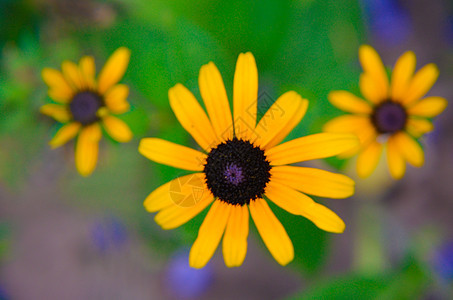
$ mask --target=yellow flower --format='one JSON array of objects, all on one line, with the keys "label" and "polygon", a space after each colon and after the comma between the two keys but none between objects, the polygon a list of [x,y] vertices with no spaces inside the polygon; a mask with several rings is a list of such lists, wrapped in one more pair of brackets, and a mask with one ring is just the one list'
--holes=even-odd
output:
[{"label": "yellow flower", "polygon": [[93,57],[85,56],[81,58],[78,67],[74,62],[66,61],[62,62],[62,72],[48,68],[43,69],[42,74],[43,79],[49,88],[48,94],[56,103],[42,105],[40,112],[52,117],[59,122],[65,123],[50,142],[52,148],[59,147],[78,135],[75,151],[75,162],[77,169],[82,176],[89,176],[94,170],[97,162],[99,143],[102,133],[100,124],[112,138],[119,142],[128,142],[132,138],[132,134],[128,126],[121,120],[113,115],[128,112],[130,107],[127,98],[129,91],[128,86],[116,83],[123,77],[129,62],[130,52],[127,48],[121,47],[113,53],[95,80],[95,65]]},{"label": "yellow flower", "polygon": [[421,167],[424,162],[424,153],[417,139],[434,128],[429,119],[438,115],[446,108],[447,102],[444,98],[434,96],[423,98],[435,82],[438,76],[438,68],[433,64],[429,64],[423,67],[414,75],[416,60],[414,53],[410,51],[406,52],[397,60],[389,83],[385,68],[377,52],[371,46],[365,45],[359,49],[359,58],[364,71],[360,77],[360,90],[366,101],[346,91],[334,91],[329,94],[329,101],[338,108],[344,111],[352,113],[338,117],[328,122],[324,127],[324,131],[334,133],[354,133],[359,137],[360,146],[346,154],[341,154],[345,157],[352,156],[358,153],[357,166],[357,172],[360,177],[367,177],[374,171],[380,159],[384,146],[386,146],[387,163],[392,177],[396,179],[403,178],[405,171],[406,161],[416,167]]},{"label": "yellow flower", "polygon": [[258,76],[255,60],[251,53],[239,54],[234,79],[233,102],[233,115],[230,108],[221,74],[212,62],[202,67],[199,76],[199,86],[207,114],[191,92],[180,83],[169,90],[170,104],[177,118],[185,130],[189,132],[203,150],[199,151],[156,138],[145,138],[140,141],[139,152],[153,161],[197,173],[180,177],[159,187],[146,198],[144,205],[149,212],[158,212],[154,220],[164,229],[173,229],[189,221],[212,203],[191,250],[189,260],[191,267],[202,268],[211,259],[223,235],[223,253],[225,264],[229,267],[240,266],[246,256],[249,227],[249,211],[265,244],[278,263],[285,265],[293,260],[294,252],[293,245],[286,232],[267,204],[267,199],[291,213],[306,217],[323,230],[339,233],[344,232],[345,224],[334,212],[315,202],[304,193],[323,197],[344,198],[353,194],[354,182],[346,176],[313,168],[290,166],[286,164],[333,156],[357,146],[358,142],[354,135],[323,133],[303,137],[278,145],[300,121],[306,112],[308,102],[292,90],[280,96],[256,125]]}]

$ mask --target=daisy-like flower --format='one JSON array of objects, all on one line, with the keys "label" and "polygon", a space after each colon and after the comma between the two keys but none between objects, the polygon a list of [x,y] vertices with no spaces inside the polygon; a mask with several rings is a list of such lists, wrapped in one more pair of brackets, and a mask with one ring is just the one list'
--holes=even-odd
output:
[{"label": "daisy-like flower", "polygon": [[185,130],[189,132],[203,150],[199,151],[156,138],[145,138],[140,141],[139,152],[153,161],[197,173],[180,177],[158,188],[145,199],[144,206],[150,212],[158,212],[154,220],[164,229],[173,229],[187,222],[210,205],[210,209],[199,230],[198,236],[190,251],[189,262],[192,267],[201,268],[210,260],[223,236],[223,253],[225,264],[229,267],[240,266],[246,256],[249,227],[249,211],[265,244],[278,263],[285,265],[293,259],[294,251],[290,238],[267,204],[267,199],[291,213],[306,217],[322,230],[340,233],[346,228],[343,222],[334,212],[315,202],[304,193],[323,197],[344,198],[353,194],[354,182],[346,176],[308,167],[287,166],[287,164],[333,156],[357,146],[358,142],[354,135],[323,133],[303,137],[278,145],[300,121],[306,112],[308,102],[292,90],[280,96],[256,125],[258,77],[255,59],[251,53],[239,54],[234,78],[233,107],[232,115],[222,77],[215,65],[211,62],[201,68],[199,76],[199,87],[207,111],[207,115],[192,93],[180,83],[169,90],[170,104],[177,118]]},{"label": "daisy-like flower", "polygon": [[327,123],[324,128],[325,132],[354,133],[359,137],[360,146],[346,154],[341,155],[345,157],[352,156],[358,153],[357,166],[357,172],[360,177],[367,177],[374,171],[385,147],[389,170],[393,178],[400,179],[405,175],[406,162],[416,167],[421,167],[424,162],[424,153],[418,141],[421,136],[434,128],[429,119],[438,115],[447,107],[447,101],[443,98],[434,96],[423,98],[433,85],[438,77],[438,68],[433,64],[428,64],[422,68],[414,75],[416,60],[414,53],[410,51],[404,53],[396,62],[389,82],[386,70],[377,52],[371,46],[365,45],[359,49],[359,58],[364,71],[360,77],[360,90],[366,101],[346,91],[334,91],[329,94],[329,101],[338,108],[351,114],[345,115],[335,118]]},{"label": "daisy-like flower", "polygon": [[66,60],[62,64],[62,72],[48,68],[43,69],[42,74],[43,79],[49,88],[48,95],[57,103],[46,104],[41,107],[40,111],[45,114],[64,124],[50,142],[52,149],[61,146],[78,135],[75,151],[75,163],[80,175],[87,176],[93,172],[97,163],[99,143],[102,136],[101,125],[112,138],[119,142],[128,142],[132,138],[132,134],[128,126],[121,120],[113,115],[126,113],[130,108],[127,98],[129,91],[128,86],[118,83],[125,73],[130,57],[130,51],[122,46],[113,53],[101,71],[97,79],[95,77],[95,65],[94,58],[90,56],[85,56],[80,59],[79,65]]}]

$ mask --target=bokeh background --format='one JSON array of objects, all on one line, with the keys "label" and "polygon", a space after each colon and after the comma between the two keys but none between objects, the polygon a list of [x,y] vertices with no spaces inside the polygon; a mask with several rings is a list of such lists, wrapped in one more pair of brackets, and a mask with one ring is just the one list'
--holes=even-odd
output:
[{"label": "bokeh background", "polygon": [[[345,89],[358,94],[358,79],[361,71],[357,56],[359,45],[366,43],[375,47],[390,68],[404,51],[412,50],[417,54],[418,67],[433,61],[439,66],[441,76],[429,94],[452,99],[453,65],[453,3],[449,0],[332,0],[198,1],[124,0],[106,1],[84,0],[0,0],[0,299],[373,299],[451,299],[453,276],[453,123],[451,106],[435,121],[436,130],[422,139],[426,154],[426,165],[420,169],[408,168],[406,176],[398,182],[392,181],[383,163],[371,178],[357,181],[357,195],[343,200],[317,199],[339,214],[347,225],[345,234],[337,235],[323,232],[302,217],[296,217],[271,206],[287,230],[295,246],[295,260],[285,268],[280,266],[272,259],[252,224],[247,257],[242,267],[233,269],[225,268],[220,248],[205,269],[196,270],[188,268],[188,253],[205,213],[178,229],[167,231],[160,229],[143,207],[143,200],[156,187],[180,175],[182,171],[151,162],[137,153],[138,143],[142,137],[156,136],[196,147],[194,142],[178,123],[169,106],[167,92],[176,83],[183,83],[200,99],[197,83],[200,66],[214,61],[222,73],[230,100],[235,63],[239,52],[253,51],[259,70],[259,113],[263,114],[278,96],[291,88],[311,101],[307,115],[287,139],[321,131],[324,122],[341,113],[328,103],[327,95],[330,90]],[[83,178],[75,170],[72,143],[53,151],[47,144],[60,125],[39,113],[39,107],[50,100],[40,74],[43,67],[59,68],[64,59],[76,61],[83,55],[94,55],[99,70],[113,50],[121,46],[131,48],[131,61],[123,82],[130,86],[131,111],[122,117],[134,131],[134,139],[129,144],[118,144],[106,137],[102,140],[98,167],[91,177]],[[330,159],[313,163],[317,167],[344,172],[355,178],[352,162]]]}]

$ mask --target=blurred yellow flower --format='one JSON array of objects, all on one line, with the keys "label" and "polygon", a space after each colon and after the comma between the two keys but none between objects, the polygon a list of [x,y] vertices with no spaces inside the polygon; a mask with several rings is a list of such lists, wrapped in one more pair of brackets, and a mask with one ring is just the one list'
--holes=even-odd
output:
[{"label": "blurred yellow flower", "polygon": [[246,255],[249,226],[249,211],[265,244],[278,263],[285,265],[292,261],[294,254],[293,245],[284,228],[268,206],[267,199],[291,213],[306,217],[323,230],[339,233],[344,232],[345,224],[334,212],[315,202],[304,193],[323,197],[342,198],[352,196],[355,182],[346,176],[312,168],[292,166],[287,164],[333,156],[357,146],[359,140],[352,134],[321,133],[300,138],[278,145],[302,119],[309,103],[292,90],[279,97],[257,124],[258,73],[254,57],[251,53],[239,54],[234,77],[233,110],[232,115],[221,74],[212,62],[202,66],[199,76],[199,86],[207,114],[191,92],[180,83],[169,90],[170,104],[177,118],[186,131],[190,133],[203,150],[199,151],[156,138],[145,138],[140,141],[139,153],[156,162],[198,173],[180,177],[159,187],[146,198],[144,205],[149,212],[158,212],[154,220],[164,229],[173,229],[189,221],[212,203],[190,252],[189,263],[193,268],[202,268],[210,260],[223,236],[223,256],[227,267],[241,266]]},{"label": "blurred yellow flower", "polygon": [[52,117],[59,122],[65,123],[50,142],[52,148],[59,147],[78,135],[75,151],[75,162],[78,172],[84,176],[88,176],[94,171],[98,156],[98,144],[102,136],[101,125],[112,138],[119,142],[128,142],[132,138],[132,134],[127,124],[113,115],[128,112],[130,108],[127,98],[130,89],[125,84],[117,84],[126,71],[130,56],[130,50],[122,46],[113,53],[101,71],[96,81],[95,78],[95,65],[94,58],[90,56],[85,56],[81,58],[78,65],[69,61],[62,62],[62,72],[48,68],[43,69],[42,74],[43,79],[49,88],[48,94],[56,103],[42,105],[40,112]]},{"label": "blurred yellow flower", "polygon": [[434,64],[428,64],[414,74],[416,59],[414,53],[410,51],[404,53],[396,62],[389,82],[385,67],[376,51],[368,45],[363,45],[359,50],[359,59],[364,71],[360,77],[360,90],[366,101],[346,91],[334,91],[329,94],[329,101],[338,108],[346,112],[353,113],[335,118],[327,123],[324,128],[324,132],[339,133],[355,133],[360,139],[360,147],[341,155],[347,158],[358,153],[357,166],[357,172],[360,177],[367,177],[373,172],[378,163],[385,145],[388,166],[392,177],[396,179],[402,178],[405,172],[406,162],[416,167],[422,166],[424,162],[424,153],[417,139],[434,128],[429,119],[438,115],[447,107],[447,101],[443,98],[434,96],[423,98],[437,80],[438,70]]}]

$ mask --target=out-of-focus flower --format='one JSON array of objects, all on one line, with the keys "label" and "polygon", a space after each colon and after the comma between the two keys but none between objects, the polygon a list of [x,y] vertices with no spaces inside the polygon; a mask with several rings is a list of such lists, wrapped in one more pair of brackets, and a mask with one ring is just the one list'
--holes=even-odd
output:
[{"label": "out-of-focus flower", "polygon": [[117,248],[118,249],[124,246],[128,239],[128,235],[127,230],[125,226],[121,221],[121,220],[115,217],[108,217],[95,222],[92,227],[90,233],[93,244],[98,251],[103,252]]},{"label": "out-of-focus flower", "polygon": [[344,231],[345,224],[334,212],[315,202],[304,193],[325,197],[342,198],[352,196],[355,182],[346,176],[312,168],[286,166],[293,163],[333,156],[358,146],[357,138],[351,134],[320,133],[300,138],[278,145],[301,120],[306,112],[308,102],[293,91],[282,94],[256,125],[258,82],[258,73],[254,57],[251,53],[239,54],[234,78],[233,111],[232,115],[221,75],[215,65],[211,62],[201,68],[199,76],[200,90],[208,115],[204,111],[192,93],[180,83],[169,90],[170,105],[182,126],[192,135],[204,152],[156,138],[142,138],[139,148],[140,153],[154,161],[198,173],[180,177],[158,188],[145,199],[144,206],[150,212],[159,212],[154,219],[164,229],[175,228],[189,221],[212,203],[190,252],[189,262],[192,267],[201,268],[210,260],[223,236],[223,253],[225,264],[229,267],[241,266],[246,254],[249,225],[249,211],[265,244],[278,263],[285,265],[292,261],[294,254],[293,245],[284,228],[269,207],[264,197],[291,213],[306,217],[323,230],[339,233]]},{"label": "out-of-focus flower", "polygon": [[79,65],[66,60],[62,64],[62,72],[47,68],[43,69],[42,76],[49,88],[48,94],[56,103],[46,104],[40,108],[41,112],[64,124],[50,142],[52,148],[59,147],[78,135],[75,152],[75,161],[77,169],[82,176],[88,176],[94,171],[98,157],[99,142],[102,136],[101,125],[112,138],[119,142],[127,142],[132,138],[132,134],[128,126],[121,120],[113,115],[126,113],[130,108],[127,99],[129,88],[125,84],[116,84],[124,76],[130,57],[130,52],[127,48],[121,47],[114,52],[101,71],[97,79],[95,79],[95,65],[93,57],[85,56],[80,59]]},{"label": "out-of-focus flower", "polygon": [[198,299],[209,287],[213,281],[213,271],[209,264],[204,269],[195,269],[190,267],[188,263],[189,251],[178,251],[170,260],[165,272],[165,279],[164,283],[168,292],[180,299]]},{"label": "out-of-focus flower", "polygon": [[378,39],[384,43],[391,44],[396,44],[403,43],[408,37],[412,29],[409,15],[407,11],[402,8],[398,0],[362,0],[362,2],[367,18],[370,30]]},{"label": "out-of-focus flower", "polygon": [[424,162],[424,155],[423,150],[417,140],[424,134],[433,130],[433,125],[429,119],[438,115],[446,108],[447,102],[444,98],[435,96],[423,98],[438,78],[438,68],[433,64],[429,64],[423,67],[414,75],[416,60],[414,53],[410,51],[403,54],[397,61],[393,70],[390,83],[384,66],[378,54],[372,47],[365,45],[360,48],[359,53],[360,62],[364,70],[360,78],[360,90],[366,101],[346,91],[334,91],[329,94],[329,101],[338,108],[351,114],[338,117],[328,122],[323,129],[327,132],[354,133],[360,138],[360,146],[352,151],[342,154],[343,157],[353,156],[358,153],[357,166],[357,172],[360,177],[367,177],[375,170],[385,145],[388,165],[391,175],[396,179],[403,178],[407,162],[416,167],[422,166]]},{"label": "out-of-focus flower", "polygon": [[435,252],[433,258],[433,266],[442,279],[449,281],[453,281],[453,241],[449,241],[440,246]]},{"label": "out-of-focus flower", "polygon": [[1,284],[0,285],[0,300],[6,300],[10,299],[9,295],[8,294],[4,288],[3,288]]}]

